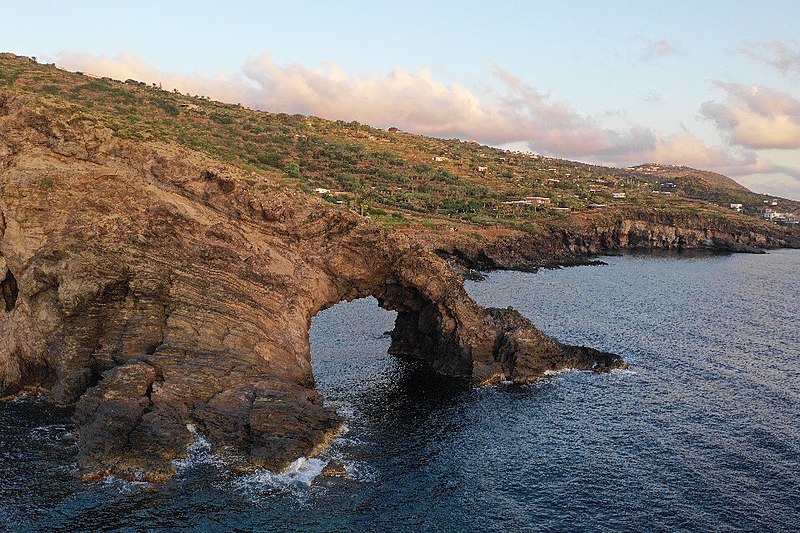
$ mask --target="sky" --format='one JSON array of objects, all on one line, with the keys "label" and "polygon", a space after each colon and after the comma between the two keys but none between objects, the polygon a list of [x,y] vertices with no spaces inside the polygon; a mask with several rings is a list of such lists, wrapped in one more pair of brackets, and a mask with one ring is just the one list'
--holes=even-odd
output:
[{"label": "sky", "polygon": [[70,69],[122,79],[131,78],[272,112],[302,113],[441,137],[475,140],[492,145],[594,163],[626,166],[649,162],[684,165],[721,172],[756,191],[800,199],[800,1],[578,1],[540,2],[296,1],[62,1],[0,0],[0,50],[29,56]]}]

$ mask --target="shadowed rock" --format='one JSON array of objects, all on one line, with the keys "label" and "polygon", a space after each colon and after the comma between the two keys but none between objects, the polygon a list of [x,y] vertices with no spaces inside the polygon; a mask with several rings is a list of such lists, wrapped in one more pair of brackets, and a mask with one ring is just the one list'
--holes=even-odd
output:
[{"label": "shadowed rock", "polygon": [[46,392],[54,403],[75,405],[81,472],[89,479],[107,474],[160,481],[175,474],[173,459],[183,457],[193,438],[188,426],[195,426],[236,470],[266,467],[279,470],[298,457],[316,454],[337,433],[342,421],[314,390],[308,330],[313,315],[343,300],[375,296],[382,307],[398,312],[391,353],[423,359],[441,373],[471,377],[477,384],[504,379],[526,381],[563,367],[607,370],[624,364],[618,356],[563,345],[545,336],[515,311],[481,308],[464,291],[462,278],[444,261],[406,235],[389,235],[364,219],[297,192],[280,188],[264,176],[227,166],[196,153],[157,144],[137,144],[117,139],[103,127],[72,127],[22,101],[4,100],[0,117],[0,286],[4,304],[0,308],[0,396],[35,388]]}]

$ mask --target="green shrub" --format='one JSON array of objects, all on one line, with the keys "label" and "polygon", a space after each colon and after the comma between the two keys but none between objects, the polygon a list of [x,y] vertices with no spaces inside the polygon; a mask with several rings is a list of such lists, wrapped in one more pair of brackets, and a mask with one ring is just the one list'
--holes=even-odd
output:
[{"label": "green shrub", "polygon": [[218,112],[214,112],[210,114],[211,120],[220,124],[227,125],[232,124],[236,122],[236,117],[225,113]]},{"label": "green shrub", "polygon": [[[283,165],[283,157],[279,154],[273,151],[265,151],[256,157],[257,162],[263,165],[276,168],[281,168]],[[299,173],[299,167],[298,170]]]},{"label": "green shrub", "polygon": [[284,169],[286,173],[289,177],[296,178],[300,177],[301,171],[299,164],[293,161],[285,165]]}]

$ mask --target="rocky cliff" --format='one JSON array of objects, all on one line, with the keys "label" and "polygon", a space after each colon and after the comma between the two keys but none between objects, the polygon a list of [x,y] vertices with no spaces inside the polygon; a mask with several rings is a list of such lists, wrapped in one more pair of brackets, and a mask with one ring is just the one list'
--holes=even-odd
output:
[{"label": "rocky cliff", "polygon": [[662,211],[631,208],[624,208],[577,214],[568,219],[551,220],[527,232],[518,231],[506,233],[480,241],[455,235],[429,242],[429,247],[442,257],[467,268],[483,270],[500,269],[533,270],[543,267],[555,267],[586,263],[588,258],[599,255],[609,255],[634,250],[710,250],[724,252],[764,253],[764,249],[785,248],[800,248],[800,233],[749,217],[711,212]]},{"label": "rocky cliff", "polygon": [[336,433],[342,421],[314,390],[307,329],[314,314],[341,301],[373,295],[383,307],[398,312],[391,353],[426,360],[437,372],[470,377],[477,383],[501,379],[525,381],[562,367],[607,370],[624,364],[619,356],[561,344],[542,334],[514,310],[483,309],[464,292],[463,281],[447,263],[411,235],[388,234],[365,219],[304,194],[279,187],[264,177],[175,146],[119,140],[101,124],[57,119],[30,99],[0,95],[0,358],[0,397],[37,389],[54,402],[75,406],[81,472],[88,478],[110,474],[161,481],[174,473],[173,459],[184,456],[193,438],[190,426],[205,435],[232,467],[243,470],[259,467],[281,469],[298,456],[315,454]]}]

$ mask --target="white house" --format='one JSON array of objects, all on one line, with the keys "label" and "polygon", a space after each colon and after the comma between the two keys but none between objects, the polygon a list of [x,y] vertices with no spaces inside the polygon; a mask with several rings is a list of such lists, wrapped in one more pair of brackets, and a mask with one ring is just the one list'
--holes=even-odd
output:
[{"label": "white house", "polygon": [[327,194],[331,192],[330,189],[322,188],[315,188],[314,191],[315,192],[319,194]]},{"label": "white house", "polygon": [[613,192],[612,194],[613,198],[623,199],[626,198],[626,193],[622,192]]},{"label": "white house", "polygon": [[743,207],[743,205],[739,203],[731,203],[729,207],[737,212],[741,212]]},{"label": "white house", "polygon": [[526,202],[532,205],[547,205],[551,203],[551,198],[547,197],[525,197]]}]

